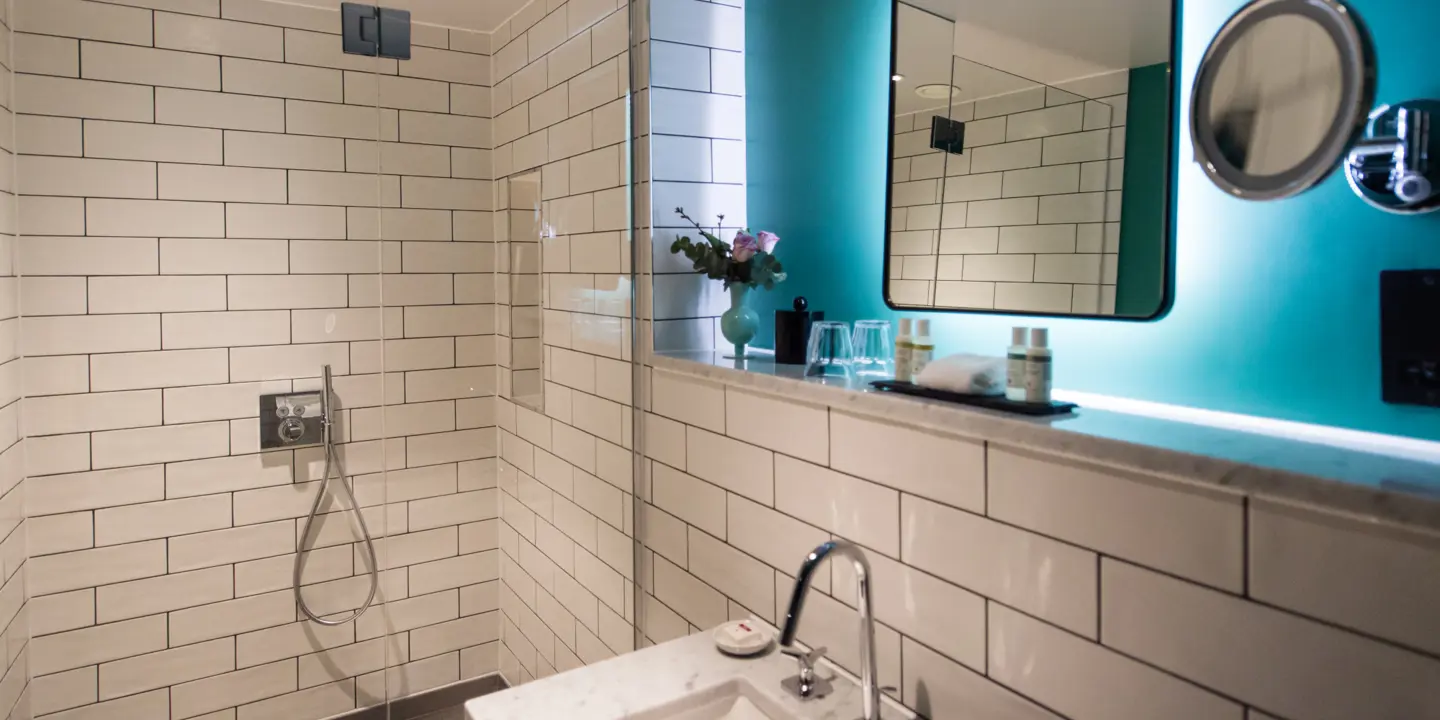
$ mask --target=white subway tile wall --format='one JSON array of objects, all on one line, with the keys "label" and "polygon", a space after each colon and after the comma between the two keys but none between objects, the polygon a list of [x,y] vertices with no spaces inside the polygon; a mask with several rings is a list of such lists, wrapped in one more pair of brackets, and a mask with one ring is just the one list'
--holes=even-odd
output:
[{"label": "white subway tile wall", "polygon": [[[650,381],[646,469],[638,486],[641,549],[639,630],[646,645],[705,630],[723,620],[750,617],[781,624],[801,560],[814,546],[836,537],[860,543],[872,562],[880,682],[901,688],[892,696],[927,717],[993,716],[1048,720],[1153,720],[1159,718],[1286,718],[1290,720],[1440,716],[1440,657],[1435,650],[1433,614],[1424,610],[1435,589],[1423,570],[1440,562],[1440,540],[1430,535],[1263,501],[1163,478],[890,423],[658,368],[646,368]],[[849,567],[835,562],[814,581],[798,635],[803,643],[828,646],[836,663],[857,674],[855,583]],[[747,476],[774,478],[774,501],[734,482],[736,457],[764,457]],[[694,432],[728,440],[726,458],[681,440]],[[772,408],[783,405],[810,416],[803,422],[776,425]],[[771,438],[755,437],[756,424],[772,427]]]},{"label": "white subway tile wall", "polygon": [[948,116],[967,122],[966,154],[954,155],[928,147],[932,118],[946,111],[929,111],[895,117],[893,164],[889,283],[893,299],[905,305],[1053,313],[1113,314],[1120,233],[1128,73],[1122,71],[1094,79],[1091,98],[1041,87],[957,105]]},{"label": "white subway tile wall", "polygon": [[[4,169],[0,264],[0,388],[0,515],[0,566],[11,579],[29,556],[29,605],[17,582],[0,587],[9,669],[0,685],[0,708],[14,717],[166,719],[197,717],[317,719],[498,670],[500,621],[496,470],[493,199],[488,35],[416,24],[414,59],[405,63],[342,54],[339,12],[257,0],[158,2],[154,0],[14,0],[20,133],[18,162]],[[322,362],[335,368],[341,455],[376,540],[382,582],[376,605],[357,623],[329,630],[300,620],[291,595],[291,567],[325,461],[319,449],[258,452],[257,395],[317,388]],[[351,520],[332,499],[310,535],[303,584],[308,603],[325,614],[347,613],[365,599],[367,566]],[[17,414],[30,437],[29,507],[21,506]],[[15,336],[27,351],[32,403],[20,414]],[[19,169],[27,232],[16,248],[11,168]],[[28,318],[18,330],[15,274],[26,275]],[[21,510],[33,517],[27,553]],[[6,160],[14,144],[0,136]]]},{"label": "white subway tile wall", "polygon": [[[500,427],[499,496],[499,592],[478,601],[502,610],[500,669],[513,685],[635,649],[632,492],[631,272],[628,220],[629,5],[622,0],[534,0],[494,33],[494,175],[497,180],[497,208],[533,207],[530,178],[539,173],[539,228],[533,211],[497,213],[492,236],[503,247],[494,294],[503,306],[497,316],[499,383],[495,422]],[[533,389],[543,393],[543,405],[529,401]]]},{"label": "white subway tile wall", "polygon": [[[24,500],[25,454],[22,439],[22,362],[19,344],[21,310],[17,236],[16,141],[21,132],[41,144],[52,144],[61,155],[73,149],[52,138],[52,127],[31,125],[19,131],[14,113],[15,55],[27,51],[33,65],[66,67],[75,60],[63,43],[47,39],[22,49],[15,46],[21,36],[12,33],[15,16],[9,0],[0,3],[0,76],[5,91],[0,92],[0,196],[0,642],[5,649],[0,678],[0,717],[19,720],[34,716],[33,648],[29,643],[36,605],[30,600],[23,576],[28,555],[27,534],[36,533],[38,543],[63,548],[89,547],[75,516],[62,516],[48,528],[27,528]],[[73,309],[73,286],[35,285],[35,306]],[[87,680],[76,674],[60,678],[56,685],[69,685],[75,690],[60,689],[63,695],[76,699],[97,691],[93,675]],[[64,617],[79,604],[71,599],[67,607],[52,605],[37,617],[44,623],[65,622]],[[50,409],[62,413],[79,408]],[[36,385],[46,384],[42,375]]]}]

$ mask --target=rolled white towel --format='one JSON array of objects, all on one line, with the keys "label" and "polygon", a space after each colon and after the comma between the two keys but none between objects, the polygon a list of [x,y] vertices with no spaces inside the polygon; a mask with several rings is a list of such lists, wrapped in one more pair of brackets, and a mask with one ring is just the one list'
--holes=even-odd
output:
[{"label": "rolled white towel", "polygon": [[919,386],[969,395],[1003,395],[1006,385],[1006,358],[964,354],[957,354],[934,360],[925,367],[915,381]]}]

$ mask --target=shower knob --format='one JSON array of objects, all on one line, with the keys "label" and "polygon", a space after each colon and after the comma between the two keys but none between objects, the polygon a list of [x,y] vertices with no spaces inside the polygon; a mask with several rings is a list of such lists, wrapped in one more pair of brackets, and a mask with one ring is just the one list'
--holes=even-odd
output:
[{"label": "shower knob", "polygon": [[288,443],[293,443],[298,441],[305,435],[305,428],[303,422],[297,417],[291,417],[284,419],[280,424],[278,430],[279,435],[282,441]]}]

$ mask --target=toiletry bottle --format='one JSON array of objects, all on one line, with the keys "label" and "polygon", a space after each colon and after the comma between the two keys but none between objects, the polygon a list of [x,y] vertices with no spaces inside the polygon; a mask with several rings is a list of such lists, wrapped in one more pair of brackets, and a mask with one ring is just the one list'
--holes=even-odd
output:
[{"label": "toiletry bottle", "polygon": [[911,363],[911,382],[917,382],[921,373],[933,359],[935,346],[930,336],[930,321],[926,319],[921,319],[916,322],[917,327],[916,334],[912,340]]},{"label": "toiletry bottle", "polygon": [[1025,384],[1027,361],[1026,353],[1029,339],[1029,329],[1025,327],[1013,327],[1012,332],[1012,340],[1010,345],[1007,349],[1007,371],[1005,396],[1008,401],[1025,402],[1027,394]]},{"label": "toiletry bottle", "polygon": [[1048,347],[1048,330],[1044,328],[1031,329],[1030,345],[1026,351],[1026,366],[1025,379],[1026,403],[1050,403],[1052,391],[1052,351]]},{"label": "toiletry bottle", "polygon": [[895,341],[894,364],[896,381],[908,383],[913,382],[913,376],[911,372],[911,364],[913,352],[912,322],[911,318],[900,318],[899,323],[899,330]]}]

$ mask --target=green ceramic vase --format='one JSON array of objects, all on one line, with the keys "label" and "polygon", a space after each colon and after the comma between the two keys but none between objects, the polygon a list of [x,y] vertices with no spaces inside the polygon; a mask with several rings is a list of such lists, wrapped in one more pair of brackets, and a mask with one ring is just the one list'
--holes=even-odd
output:
[{"label": "green ceramic vase", "polygon": [[731,307],[721,317],[721,328],[723,336],[734,346],[735,358],[745,358],[745,345],[752,341],[757,333],[759,325],[759,315],[747,306],[747,299],[751,289],[746,285],[736,284],[730,287]]}]

